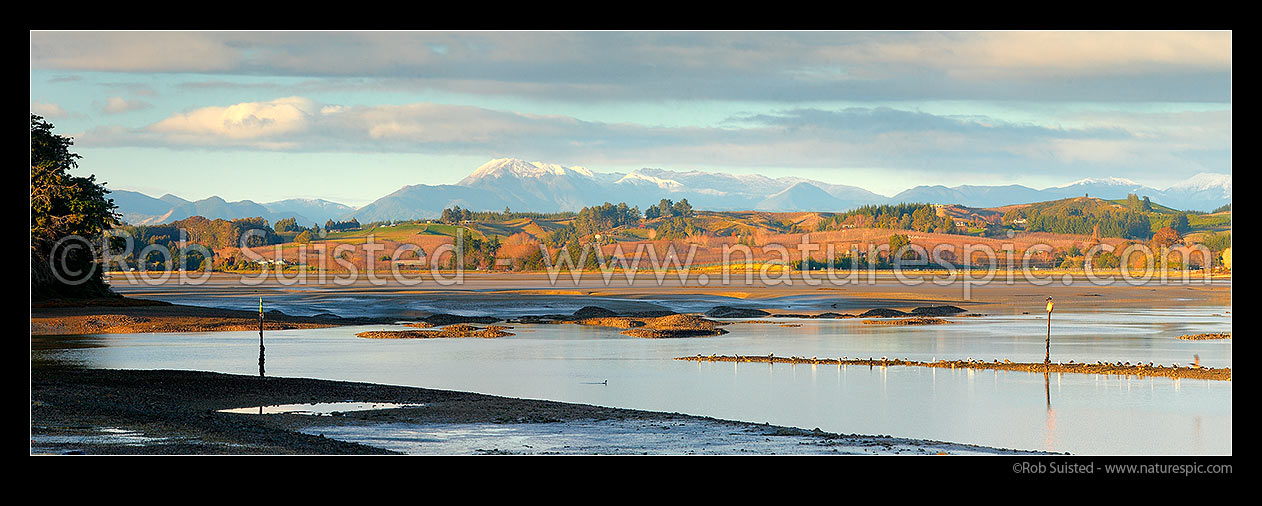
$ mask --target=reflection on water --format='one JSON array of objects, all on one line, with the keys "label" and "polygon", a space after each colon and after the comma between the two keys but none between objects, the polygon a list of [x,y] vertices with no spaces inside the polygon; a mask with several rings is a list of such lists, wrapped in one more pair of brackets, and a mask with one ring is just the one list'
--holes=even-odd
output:
[{"label": "reflection on water", "polygon": [[[359,331],[407,328],[387,325],[268,332],[268,375],[395,384],[687,414],[847,433],[882,434],[1011,448],[1093,454],[1231,454],[1232,382],[1181,379],[1026,373],[1012,371],[690,362],[672,360],[680,356],[719,354],[878,358],[883,356],[920,360],[957,359],[1040,361],[1044,356],[1045,322],[1042,315],[1012,315],[957,319],[950,325],[903,327],[863,325],[859,320],[797,320],[801,327],[733,323],[727,335],[704,338],[651,340],[621,336],[616,329],[571,325],[515,325],[514,336],[495,339],[372,340],[353,337]],[[1232,328],[1227,306],[1166,310],[1158,320],[1148,310],[1058,314],[1053,326],[1053,361],[1119,361],[1191,364],[1194,354],[1208,367],[1231,367],[1231,341],[1181,341],[1174,337],[1186,333],[1227,332]],[[69,346],[33,345],[32,359],[70,360],[105,368],[187,369],[256,375],[257,332],[114,335],[67,339]]]},{"label": "reflection on water", "polygon": [[323,416],[332,416],[342,413],[360,411],[392,409],[425,406],[421,404],[405,404],[380,402],[376,403],[370,402],[328,402],[320,403],[269,405],[218,410],[223,413],[250,414],[293,414]]}]

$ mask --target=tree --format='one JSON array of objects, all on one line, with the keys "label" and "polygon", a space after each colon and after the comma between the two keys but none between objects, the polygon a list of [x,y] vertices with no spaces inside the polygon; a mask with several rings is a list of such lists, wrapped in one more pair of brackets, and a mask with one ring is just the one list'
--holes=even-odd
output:
[{"label": "tree", "polygon": [[[904,234],[892,234],[889,238],[889,254],[891,259],[897,257],[899,250],[911,244],[911,242],[908,236]],[[914,258],[914,254],[912,251],[908,250],[903,252],[903,258],[906,258],[910,256]]]},{"label": "tree", "polygon": [[[80,156],[70,151],[73,139],[52,133],[54,126],[32,113],[30,134],[31,146],[30,199],[31,233],[31,297],[35,300],[51,298],[115,296],[104,280],[96,264],[97,259],[84,242],[99,239],[102,233],[118,223],[114,202],[105,196],[109,191],[101,184],[96,184],[94,175],[79,177],[68,173],[77,167]],[[77,242],[83,247],[68,247]]]},{"label": "tree", "polygon": [[281,233],[285,232],[298,231],[302,228],[297,223],[296,218],[292,217],[279,220],[275,223],[274,228],[275,232]]},{"label": "tree", "polygon": [[660,216],[667,217],[673,217],[673,210],[674,202],[670,199],[661,199],[658,205],[657,205]]},{"label": "tree", "polygon": [[1176,230],[1170,227],[1163,227],[1153,234],[1152,245],[1154,249],[1159,249],[1163,247],[1169,247],[1182,242],[1182,237]]},{"label": "tree", "polygon": [[1190,230],[1188,215],[1187,213],[1183,212],[1176,214],[1172,220],[1170,227],[1172,228],[1181,234],[1184,234]]},{"label": "tree", "polygon": [[1133,211],[1142,211],[1142,205],[1139,198],[1137,194],[1132,193],[1127,195],[1127,208]]},{"label": "tree", "polygon": [[685,217],[692,217],[694,213],[693,208],[688,202],[686,198],[671,206],[672,213],[674,216]]}]

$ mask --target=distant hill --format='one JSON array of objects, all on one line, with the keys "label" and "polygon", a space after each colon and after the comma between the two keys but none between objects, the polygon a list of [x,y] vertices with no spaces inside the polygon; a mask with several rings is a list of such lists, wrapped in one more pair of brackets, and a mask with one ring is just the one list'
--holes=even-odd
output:
[{"label": "distant hill", "polygon": [[1182,210],[1209,211],[1231,201],[1231,174],[1202,173],[1165,189],[1152,188],[1121,178],[1087,179],[1040,190],[1020,185],[917,186],[889,197],[861,188],[795,177],[770,178],[763,175],[639,168],[628,173],[594,171],[587,168],[503,158],[487,162],[454,185],[413,184],[403,187],[359,209],[321,199],[293,199],[261,204],[247,200],[229,202],[216,196],[193,202],[169,194],[157,199],[136,192],[118,191],[111,193],[126,221],[135,224],[167,223],[194,215],[225,219],[260,216],[272,222],[291,216],[304,225],[321,224],[330,219],[341,221],[355,218],[362,223],[381,221],[437,218],[443,209],[456,206],[473,211],[502,211],[506,206],[515,211],[544,212],[576,211],[607,202],[624,202],[642,209],[663,199],[687,200],[694,208],[717,211],[840,212],[866,205],[909,203],[952,204],[975,208],[990,208],[1087,196],[1109,200],[1126,198],[1129,193],[1149,197],[1152,202]]},{"label": "distant hill", "polygon": [[803,211],[812,210],[825,211],[842,210],[847,207],[847,203],[823,190],[809,183],[801,182],[790,187],[765,199],[756,205],[754,209],[761,211]]},{"label": "distant hill", "polygon": [[896,202],[921,202],[939,204],[957,204],[973,207],[998,207],[1007,205],[1048,201],[1087,196],[1107,200],[1124,199],[1129,193],[1148,197],[1153,201],[1180,210],[1209,211],[1231,201],[1231,175],[1202,173],[1163,190],[1145,186],[1123,178],[1084,179],[1068,184],[1039,190],[1019,185],[993,186],[977,186],[965,185],[953,187],[937,186],[918,186],[902,192],[889,199]]},{"label": "distant hill", "polygon": [[139,192],[123,190],[111,190],[108,197],[113,199],[124,221],[132,225],[152,225],[165,224],[195,216],[200,216],[212,220],[219,219],[228,220],[251,217],[261,217],[272,223],[287,218],[295,218],[300,224],[308,226],[341,216],[354,209],[349,206],[321,199],[291,199],[262,204],[247,200],[229,202],[217,196],[195,201],[191,201],[169,194],[154,198]]}]

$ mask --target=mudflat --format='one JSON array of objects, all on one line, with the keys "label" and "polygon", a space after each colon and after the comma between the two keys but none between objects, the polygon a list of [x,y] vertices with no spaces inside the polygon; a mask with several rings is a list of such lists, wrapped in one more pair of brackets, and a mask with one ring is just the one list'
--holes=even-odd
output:
[{"label": "mudflat", "polygon": [[888,273],[858,276],[853,282],[834,281],[819,273],[795,273],[784,278],[749,279],[735,272],[725,282],[719,275],[691,274],[682,279],[673,273],[660,277],[642,273],[629,279],[619,273],[604,279],[599,272],[587,272],[576,281],[566,272],[554,278],[542,273],[465,273],[456,284],[423,277],[408,285],[385,277],[373,283],[363,279],[350,283],[287,285],[272,279],[244,288],[241,275],[217,273],[202,285],[147,285],[118,278],[113,281],[116,290],[131,297],[171,300],[179,297],[197,301],[227,297],[249,298],[261,293],[268,302],[296,297],[308,302],[354,297],[405,297],[412,301],[438,301],[469,308],[513,308],[527,301],[545,300],[553,304],[602,307],[621,314],[666,309],[673,302],[706,303],[699,313],[718,306],[761,309],[774,314],[867,310],[874,308],[910,309],[920,306],[953,305],[975,313],[1006,314],[1042,311],[1046,297],[1054,297],[1060,310],[1072,310],[1074,306],[1161,307],[1177,300],[1180,305],[1231,305],[1231,278],[1215,278],[1212,284],[1194,275],[1186,282],[1174,275],[1164,282],[1158,277],[1136,286],[1119,278],[1107,284],[1097,284],[1078,274],[1067,286],[1062,277],[1046,276],[1028,281],[1018,271],[1011,280],[1002,272],[983,282],[980,274],[968,279],[959,274],[949,283],[944,275],[927,274],[900,279]]},{"label": "mudflat", "polygon": [[[963,444],[882,436],[848,435],[684,415],[410,387],[299,378],[260,377],[180,370],[110,370],[44,365],[31,368],[31,430],[33,454],[257,454],[376,455],[396,453],[391,450],[323,437],[321,427],[394,424],[422,427],[435,424],[560,424],[596,422],[647,422],[668,428],[672,436],[688,425],[723,434],[737,432],[754,435],[738,442],[732,453],[743,453],[743,443],[755,447],[774,439],[783,439],[781,454],[802,451],[802,441],[830,453],[991,454],[1021,454],[1036,453]],[[340,402],[348,400],[415,405],[396,409],[346,412],[339,416],[313,416],[297,414],[252,415],[220,412],[225,409],[298,403]],[[663,453],[684,454],[699,450],[677,436]],[[622,454],[639,451],[639,447],[614,447],[606,447],[601,453]]]},{"label": "mudflat", "polygon": [[[61,301],[51,304],[36,304],[31,309],[31,336],[127,333],[234,331],[258,330],[259,326],[259,312],[184,305],[121,296],[120,301],[94,299],[75,303]],[[333,326],[388,322],[381,318],[342,318],[330,316],[294,316],[272,311],[264,313],[263,324],[265,330],[279,330],[329,327]]]}]

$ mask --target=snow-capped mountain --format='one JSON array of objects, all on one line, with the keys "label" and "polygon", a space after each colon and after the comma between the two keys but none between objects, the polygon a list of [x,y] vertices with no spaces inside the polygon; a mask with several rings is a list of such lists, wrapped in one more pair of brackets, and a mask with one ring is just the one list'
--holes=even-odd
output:
[{"label": "snow-capped mountain", "polygon": [[[1180,209],[1191,209],[1208,211],[1231,202],[1232,189],[1231,174],[1200,173],[1186,180],[1171,186],[1164,191],[1162,198],[1157,200],[1163,204]],[[1214,204],[1207,208],[1206,203]]]},{"label": "snow-capped mountain", "polygon": [[1086,195],[1106,199],[1125,199],[1129,193],[1148,197],[1153,201],[1176,209],[1209,211],[1231,201],[1231,174],[1202,173],[1160,191],[1125,178],[1090,178],[1040,190],[1020,185],[984,186],[916,186],[889,198],[855,186],[833,184],[796,177],[771,178],[764,175],[640,168],[627,173],[594,171],[588,168],[504,158],[488,161],[455,185],[407,185],[359,209],[321,199],[291,199],[263,204],[246,200],[230,203],[216,196],[193,202],[169,194],[157,199],[136,192],[116,191],[111,194],[129,224],[160,224],[196,215],[226,219],[261,216],[272,222],[292,216],[305,225],[320,224],[329,219],[344,220],[356,217],[361,223],[388,220],[437,218],[443,209],[457,206],[476,211],[501,211],[505,209],[542,212],[573,211],[607,202],[622,202],[644,208],[664,198],[689,201],[695,208],[722,211],[755,210],[778,211],[844,211],[866,204],[905,203],[955,204],[981,208],[1061,199]]}]

